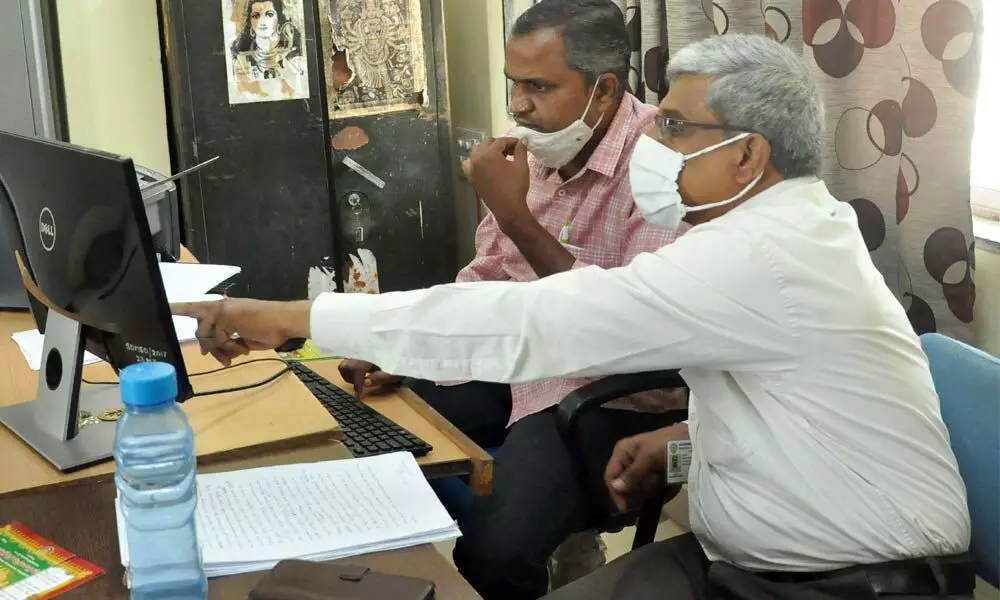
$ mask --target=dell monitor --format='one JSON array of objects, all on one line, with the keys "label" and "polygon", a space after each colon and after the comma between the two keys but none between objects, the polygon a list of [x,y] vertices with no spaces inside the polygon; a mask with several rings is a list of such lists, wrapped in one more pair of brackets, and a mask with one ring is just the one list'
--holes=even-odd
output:
[{"label": "dell monitor", "polygon": [[4,222],[4,214],[0,210],[0,311],[25,311],[29,308],[27,295],[21,280],[13,253],[10,249],[11,245],[7,240],[7,234]]},{"label": "dell monitor", "polygon": [[112,456],[115,423],[110,421],[79,427],[80,410],[96,415],[121,407],[118,387],[110,385],[81,385],[84,349],[108,361],[116,371],[136,362],[153,361],[171,363],[177,370],[179,398],[182,402],[192,394],[162,281],[132,160],[55,141],[25,137],[0,131],[0,218],[37,327],[45,336],[37,396],[33,401],[0,407],[0,422],[60,470],[68,471],[106,460]]}]

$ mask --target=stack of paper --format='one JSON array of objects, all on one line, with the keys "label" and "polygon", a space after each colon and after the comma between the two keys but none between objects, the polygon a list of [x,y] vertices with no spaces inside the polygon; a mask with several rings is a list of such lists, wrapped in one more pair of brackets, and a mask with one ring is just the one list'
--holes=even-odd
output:
[{"label": "stack of paper", "polygon": [[[284,559],[324,561],[454,539],[460,536],[460,531],[431,489],[411,453],[399,453],[368,458],[283,466],[197,476],[198,503],[196,511],[196,525],[206,571],[212,577],[267,570]],[[121,513],[118,509],[118,527],[122,564],[129,567],[129,554]]]},{"label": "stack of paper", "polygon": [[[219,296],[205,295],[210,291],[222,283],[240,273],[241,269],[235,266],[185,263],[159,263],[160,271],[168,303],[208,301],[219,300]],[[40,370],[44,341],[44,336],[36,329],[14,333],[11,338],[16,342],[29,365],[35,371]],[[173,322],[178,339],[182,344],[196,339],[197,320],[187,317],[174,317]],[[87,352],[82,360],[85,365],[100,362],[99,358]]]}]

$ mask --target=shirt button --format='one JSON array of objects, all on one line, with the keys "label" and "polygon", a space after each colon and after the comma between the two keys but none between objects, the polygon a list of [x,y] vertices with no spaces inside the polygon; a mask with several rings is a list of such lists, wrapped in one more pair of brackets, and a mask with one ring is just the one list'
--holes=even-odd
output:
[{"label": "shirt button", "polygon": [[566,195],[566,191],[562,189],[558,190],[558,196],[563,197],[567,196]]}]

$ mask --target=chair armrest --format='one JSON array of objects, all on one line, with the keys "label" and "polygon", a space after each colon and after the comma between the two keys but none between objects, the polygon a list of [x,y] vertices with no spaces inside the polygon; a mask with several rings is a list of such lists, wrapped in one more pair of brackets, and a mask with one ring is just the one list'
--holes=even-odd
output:
[{"label": "chair armrest", "polygon": [[[627,374],[612,375],[587,384],[566,396],[557,408],[557,424],[565,440],[573,440],[577,423],[581,415],[596,409],[611,401],[637,393],[651,390],[683,388],[687,386],[677,369]],[[678,422],[686,419],[686,409],[674,411],[678,413]]]}]

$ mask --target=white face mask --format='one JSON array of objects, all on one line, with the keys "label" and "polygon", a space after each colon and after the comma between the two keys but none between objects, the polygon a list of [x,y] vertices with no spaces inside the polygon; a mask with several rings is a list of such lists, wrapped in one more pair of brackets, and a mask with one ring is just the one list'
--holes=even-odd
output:
[{"label": "white face mask", "polygon": [[686,162],[748,137],[750,133],[742,133],[733,137],[689,155],[685,155],[669,148],[644,135],[638,140],[630,161],[630,181],[633,197],[645,220],[650,223],[668,230],[677,230],[687,213],[707,210],[735,202],[744,197],[763,177],[763,171],[737,195],[727,200],[699,206],[688,206],[684,204],[678,188],[679,177]]},{"label": "white face mask", "polygon": [[520,126],[513,130],[510,136],[522,140],[529,152],[547,168],[558,169],[566,165],[580,152],[593,136],[594,130],[603,120],[603,113],[593,129],[587,125],[584,120],[592,104],[597,88],[596,83],[582,117],[561,131],[547,133]]}]

